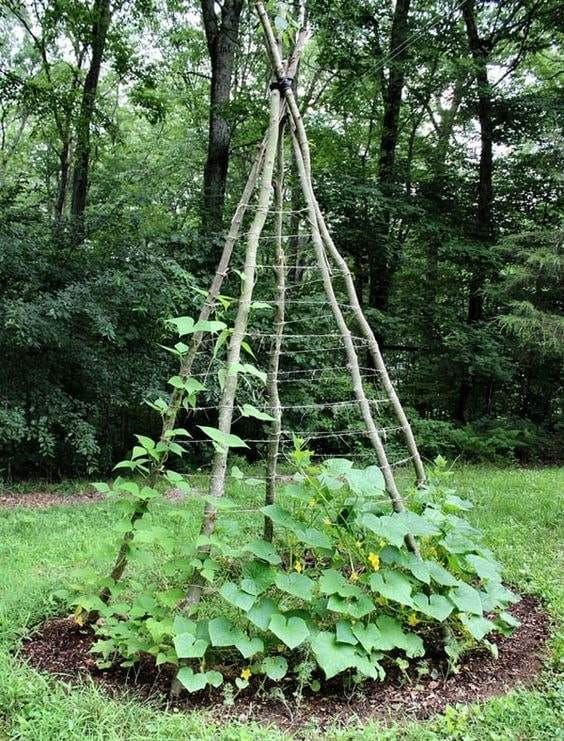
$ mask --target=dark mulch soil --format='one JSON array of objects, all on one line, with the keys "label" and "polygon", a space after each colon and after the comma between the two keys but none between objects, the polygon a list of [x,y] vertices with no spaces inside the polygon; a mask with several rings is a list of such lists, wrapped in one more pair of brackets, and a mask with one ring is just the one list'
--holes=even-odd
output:
[{"label": "dark mulch soil", "polygon": [[[321,729],[333,724],[406,716],[423,719],[443,711],[447,705],[480,701],[499,695],[518,685],[530,684],[542,668],[546,641],[549,631],[549,619],[538,599],[526,595],[511,611],[523,623],[511,637],[495,637],[499,657],[496,661],[489,652],[480,649],[467,657],[458,673],[447,676],[444,658],[438,657],[432,663],[433,675],[407,681],[391,668],[384,683],[369,682],[348,697],[342,685],[333,680],[320,694],[304,696],[298,708],[292,700],[291,687],[287,691],[288,702],[284,703],[264,693],[262,697],[250,688],[239,695],[232,706],[223,705],[221,691],[202,692],[195,696],[182,695],[175,703],[180,710],[206,709],[216,721],[231,718],[243,721],[250,720],[274,724],[288,731],[298,732],[301,727],[314,723]],[[116,696],[126,688],[144,699],[152,698],[156,703],[172,705],[167,696],[172,674],[157,669],[148,661],[135,669],[98,670],[89,651],[95,639],[90,631],[77,626],[70,618],[49,620],[22,647],[23,656],[33,667],[70,679],[88,675]]]}]

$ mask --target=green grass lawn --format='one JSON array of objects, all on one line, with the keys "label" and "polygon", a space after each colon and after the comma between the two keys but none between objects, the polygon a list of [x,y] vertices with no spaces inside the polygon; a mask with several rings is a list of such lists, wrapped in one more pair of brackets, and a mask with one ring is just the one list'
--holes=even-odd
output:
[{"label": "green grass lawn", "polygon": [[[199,711],[189,714],[165,711],[130,699],[111,699],[90,682],[71,686],[42,675],[20,664],[13,653],[28,630],[58,609],[52,593],[68,585],[73,568],[86,564],[95,556],[102,563],[110,557],[115,536],[112,527],[114,512],[107,502],[78,506],[59,506],[39,511],[22,508],[0,510],[0,739],[64,740],[68,739],[133,740],[217,739],[232,740],[287,738],[277,730],[254,724],[215,724],[214,719]],[[468,467],[457,469],[453,484],[476,504],[469,518],[485,531],[487,542],[506,567],[505,578],[520,589],[542,596],[554,620],[551,656],[544,676],[530,689],[522,689],[479,706],[450,708],[446,714],[421,724],[398,719],[396,726],[384,726],[376,722],[327,732],[325,739],[340,739],[548,739],[563,738],[564,699],[558,688],[558,662],[563,649],[562,618],[564,611],[564,591],[562,561],[562,495],[564,491],[564,471],[555,469],[529,470]],[[237,483],[230,495],[246,502],[259,502],[260,491],[249,492]],[[162,504],[159,517],[175,519],[170,505]],[[321,737],[314,727],[303,734],[312,739]],[[250,517],[244,526],[251,528],[259,521]]]}]

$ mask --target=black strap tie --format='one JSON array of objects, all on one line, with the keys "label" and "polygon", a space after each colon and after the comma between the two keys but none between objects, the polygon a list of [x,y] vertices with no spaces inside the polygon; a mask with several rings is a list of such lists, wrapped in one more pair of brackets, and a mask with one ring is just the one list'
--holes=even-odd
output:
[{"label": "black strap tie", "polygon": [[293,78],[289,77],[283,77],[277,81],[270,84],[270,90],[278,90],[283,95],[287,90],[291,89],[293,82]]}]

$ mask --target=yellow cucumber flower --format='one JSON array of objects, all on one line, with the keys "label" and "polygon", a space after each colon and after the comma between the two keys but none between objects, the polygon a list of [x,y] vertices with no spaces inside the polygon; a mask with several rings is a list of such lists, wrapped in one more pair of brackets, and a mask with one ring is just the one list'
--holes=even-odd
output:
[{"label": "yellow cucumber flower", "polygon": [[372,552],[370,553],[369,554],[368,559],[374,571],[378,571],[380,567],[380,559],[378,554]]},{"label": "yellow cucumber flower", "polygon": [[240,675],[243,680],[248,681],[252,674],[250,667],[247,667],[242,670]]}]

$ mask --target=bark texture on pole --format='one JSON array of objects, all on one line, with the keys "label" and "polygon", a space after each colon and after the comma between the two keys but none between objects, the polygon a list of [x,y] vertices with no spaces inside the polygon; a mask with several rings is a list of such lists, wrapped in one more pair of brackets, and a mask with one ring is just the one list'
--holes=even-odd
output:
[{"label": "bark texture on pole", "polygon": [[[274,268],[276,282],[274,328],[269,360],[269,366],[267,382],[267,391],[270,403],[270,413],[274,420],[271,424],[268,447],[267,473],[265,505],[273,504],[275,500],[277,465],[282,424],[282,415],[278,387],[278,372],[284,325],[285,311],[285,257],[282,238],[284,219],[283,209],[284,203],[284,122],[280,126],[278,143],[276,177],[275,183],[276,233]],[[265,517],[264,532],[264,539],[271,542],[273,535],[273,524],[271,518]]]}]

